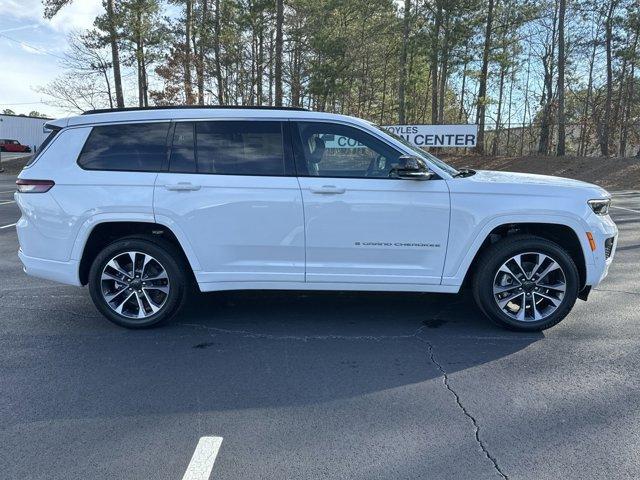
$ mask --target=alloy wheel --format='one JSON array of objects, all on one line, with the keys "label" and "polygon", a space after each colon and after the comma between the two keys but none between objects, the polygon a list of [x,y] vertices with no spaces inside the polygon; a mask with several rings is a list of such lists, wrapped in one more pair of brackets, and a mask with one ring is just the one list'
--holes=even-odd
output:
[{"label": "alloy wheel", "polygon": [[513,256],[503,263],[495,275],[493,285],[493,297],[500,310],[514,320],[525,322],[533,322],[545,319],[555,312],[562,303],[567,287],[565,274],[559,263],[550,256],[539,252],[527,252]]},{"label": "alloy wheel", "polygon": [[155,314],[161,310],[169,298],[170,285],[168,275],[163,265],[154,257],[146,253],[135,251],[127,251],[116,255],[107,262],[102,271],[100,280],[102,296],[109,307],[118,314],[133,319],[145,319]]}]

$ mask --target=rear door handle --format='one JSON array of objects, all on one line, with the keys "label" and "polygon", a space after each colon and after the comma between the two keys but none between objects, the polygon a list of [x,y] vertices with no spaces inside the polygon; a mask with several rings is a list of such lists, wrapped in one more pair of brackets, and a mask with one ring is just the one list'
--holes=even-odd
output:
[{"label": "rear door handle", "polygon": [[325,185],[321,187],[310,187],[310,191],[313,193],[318,194],[342,194],[346,192],[345,188],[337,187],[333,185]]},{"label": "rear door handle", "polygon": [[178,182],[180,183],[172,184],[166,184],[165,187],[167,190],[174,191],[195,191],[200,189],[201,187],[200,185],[196,185],[189,182]]}]

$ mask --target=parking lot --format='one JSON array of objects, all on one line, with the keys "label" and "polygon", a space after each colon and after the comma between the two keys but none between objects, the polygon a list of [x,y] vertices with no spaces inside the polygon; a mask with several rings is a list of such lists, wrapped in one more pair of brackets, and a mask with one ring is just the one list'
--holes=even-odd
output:
[{"label": "parking lot", "polygon": [[63,286],[24,275],[18,259],[15,227],[19,214],[13,199],[13,177],[0,175],[0,473],[0,478],[17,479],[182,479],[201,437],[223,437],[210,479],[439,479],[640,478],[640,193],[625,192],[615,196],[612,216],[620,228],[619,248],[608,279],[559,325],[539,335],[508,332],[493,326],[478,313],[469,295],[282,292],[226,292],[197,296],[173,324],[149,331],[124,331],[103,319],[92,304],[86,289]]}]

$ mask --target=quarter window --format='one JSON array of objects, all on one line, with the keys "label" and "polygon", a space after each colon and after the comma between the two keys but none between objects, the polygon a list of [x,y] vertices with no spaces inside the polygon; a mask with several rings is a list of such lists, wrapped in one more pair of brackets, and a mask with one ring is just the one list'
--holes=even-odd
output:
[{"label": "quarter window", "polygon": [[193,122],[180,122],[175,125],[172,147],[171,151],[170,170],[177,173],[196,173],[195,151],[194,147],[195,143],[194,126]]},{"label": "quarter window", "polygon": [[356,128],[338,124],[318,122],[298,122],[297,126],[298,138],[298,151],[296,157],[300,173],[310,176],[329,177],[383,178],[389,178],[392,170],[399,165],[400,153],[380,140]]},{"label": "quarter window", "polygon": [[98,126],[93,127],[78,160],[78,164],[83,168],[93,170],[140,171],[160,171],[167,154],[166,140],[170,123],[141,123],[139,124],[125,124]]}]

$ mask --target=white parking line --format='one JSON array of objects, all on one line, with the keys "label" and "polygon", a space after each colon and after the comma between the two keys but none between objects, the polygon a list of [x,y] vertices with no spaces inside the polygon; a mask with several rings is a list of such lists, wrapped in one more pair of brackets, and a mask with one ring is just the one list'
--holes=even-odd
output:
[{"label": "white parking line", "polygon": [[612,205],[611,208],[614,208],[628,211],[636,213],[640,213],[640,210],[636,210],[625,207],[616,206]]},{"label": "white parking line", "polygon": [[209,480],[212,469],[223,439],[222,437],[201,437],[185,473],[182,480]]},{"label": "white parking line", "polygon": [[4,225],[6,226],[0,226],[0,229],[4,229],[16,226],[16,223],[12,223],[14,224]]},{"label": "white parking line", "polygon": [[12,203],[16,203],[15,200],[11,200],[11,201],[0,202],[0,205],[10,204]]}]

